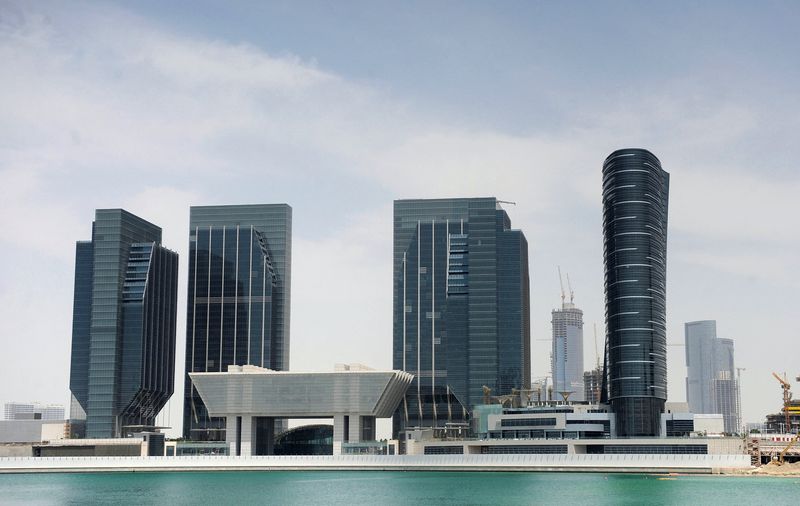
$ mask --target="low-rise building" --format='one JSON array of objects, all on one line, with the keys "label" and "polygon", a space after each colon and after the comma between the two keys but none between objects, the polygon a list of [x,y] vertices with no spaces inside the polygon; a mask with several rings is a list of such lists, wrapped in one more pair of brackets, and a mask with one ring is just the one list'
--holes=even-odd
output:
[{"label": "low-rise building", "polygon": [[672,437],[628,439],[617,438],[614,425],[615,418],[606,405],[552,401],[532,403],[523,408],[504,408],[498,404],[478,406],[473,412],[472,436],[460,437],[432,429],[411,429],[406,432],[406,453],[411,454],[464,454],[469,453],[492,454],[510,453],[523,454],[699,454],[726,453],[741,454],[744,450],[741,440],[734,438],[722,438],[724,425],[722,416],[669,412],[662,414],[662,433]]},{"label": "low-rise building", "polygon": [[15,419],[13,420],[0,420],[0,443],[36,443],[66,438],[68,434],[67,422],[63,420],[57,421],[38,419]]},{"label": "low-rise building", "polygon": [[411,374],[401,371],[377,371],[361,365],[339,365],[334,372],[310,372],[276,371],[251,365],[237,366],[231,365],[226,372],[189,372],[190,379],[211,416],[226,418],[226,438],[230,455],[271,455],[274,450],[275,419],[292,418],[333,418],[333,434],[332,451],[334,455],[342,454],[345,444],[376,440],[376,418],[388,418],[394,413],[413,378]]}]

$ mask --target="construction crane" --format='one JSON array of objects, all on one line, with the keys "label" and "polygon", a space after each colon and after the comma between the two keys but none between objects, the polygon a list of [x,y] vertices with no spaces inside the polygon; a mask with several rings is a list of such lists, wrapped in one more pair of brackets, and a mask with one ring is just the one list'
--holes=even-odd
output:
[{"label": "construction crane", "polygon": [[597,340],[597,329],[596,322],[593,322],[594,340],[594,344],[596,359],[596,368],[600,368],[600,363],[599,356]]},{"label": "construction crane", "polygon": [[772,374],[781,384],[783,392],[783,408],[785,419],[785,426],[787,432],[791,431],[791,422],[789,408],[792,397],[791,390],[790,392],[791,387],[790,383],[786,379],[786,372],[783,377],[779,376],[776,372],[772,372]]},{"label": "construction crane", "polygon": [[741,395],[742,384],[741,381],[741,372],[746,370],[746,368],[738,367],[736,368],[737,374],[736,390],[737,398],[736,397],[737,405],[737,427],[742,428],[741,419],[742,408]]},{"label": "construction crane", "polygon": [[563,284],[563,280],[561,272],[560,266],[557,266],[561,291],[561,295],[562,305],[563,306],[565,302],[565,293]]},{"label": "construction crane", "polygon": [[[574,292],[571,286],[570,278],[568,272],[566,275],[568,283],[568,287],[570,295],[570,303],[573,303],[574,301]],[[563,287],[562,290],[563,292]]]},{"label": "construction crane", "polygon": [[780,465],[784,464],[784,458],[786,454],[800,439],[800,434],[794,435],[794,437],[780,453],[777,460],[777,464]]}]

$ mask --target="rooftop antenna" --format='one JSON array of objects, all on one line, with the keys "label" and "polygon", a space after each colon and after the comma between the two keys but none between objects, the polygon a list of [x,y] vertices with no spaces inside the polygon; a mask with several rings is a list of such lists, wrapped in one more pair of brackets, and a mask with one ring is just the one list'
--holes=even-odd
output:
[{"label": "rooftop antenna", "polygon": [[573,303],[574,297],[574,292],[571,286],[570,278],[568,272],[566,275],[568,283],[568,287],[570,295],[570,303]]},{"label": "rooftop antenna", "polygon": [[560,282],[561,294],[562,306],[564,305],[565,299],[565,293],[564,289],[562,276],[561,273],[560,266],[558,266],[559,282]]}]

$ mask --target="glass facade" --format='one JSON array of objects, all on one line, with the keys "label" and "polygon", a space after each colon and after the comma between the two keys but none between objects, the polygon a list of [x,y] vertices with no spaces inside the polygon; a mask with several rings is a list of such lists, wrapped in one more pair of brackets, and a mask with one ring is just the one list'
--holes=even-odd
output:
[{"label": "glass facade", "polygon": [[178,255],[160,246],[161,228],[120,209],[96,210],[91,241],[77,242],[70,386],[72,393],[71,417],[74,421],[77,436],[104,438],[122,436],[126,425],[152,425],[155,417],[173,392]]},{"label": "glass facade", "polygon": [[717,337],[715,320],[706,320],[685,323],[685,340],[687,375],[686,382],[687,400],[691,413],[723,414],[725,432],[734,433],[740,430],[739,388],[734,361],[734,344],[732,340]]},{"label": "glass facade", "polygon": [[469,409],[483,400],[483,385],[490,387],[495,395],[511,394],[511,388],[530,388],[530,357],[529,290],[527,242],[521,231],[511,229],[509,217],[494,198],[399,200],[394,202],[393,367],[414,374],[415,378],[394,418],[394,433],[399,435],[405,427],[434,427],[467,420]]},{"label": "glass facade", "polygon": [[289,362],[289,340],[291,241],[291,207],[285,204],[248,205],[192,207],[190,211],[190,228],[185,385],[184,412],[184,437],[193,440],[225,440],[225,418],[211,417],[188,376],[188,372],[226,372],[229,365],[255,365],[275,370],[287,370]]},{"label": "glass facade", "polygon": [[667,397],[666,368],[666,254],[669,174],[662,169],[659,160],[649,151],[642,149],[622,149],[610,154],[603,164],[603,217],[606,313],[605,394],[616,417],[616,429],[618,437],[659,436],[660,418]]},{"label": "glass facade", "polygon": [[298,427],[291,429],[282,433],[275,438],[273,453],[275,455],[333,455],[333,425],[328,425],[320,424],[318,425],[310,425]]}]

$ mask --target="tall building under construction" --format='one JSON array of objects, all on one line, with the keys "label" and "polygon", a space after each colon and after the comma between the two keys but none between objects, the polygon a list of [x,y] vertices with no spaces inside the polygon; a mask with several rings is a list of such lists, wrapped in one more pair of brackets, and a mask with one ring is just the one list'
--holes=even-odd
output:
[{"label": "tall building under construction", "polygon": [[[570,284],[570,291],[569,302],[566,302],[562,284],[562,308],[552,310],[552,336],[551,369],[553,384],[553,391],[557,399],[568,399],[574,401],[582,401],[586,400],[583,375],[584,371],[583,348],[583,312],[574,303],[574,295]],[[561,273],[559,268],[559,278]]]}]

